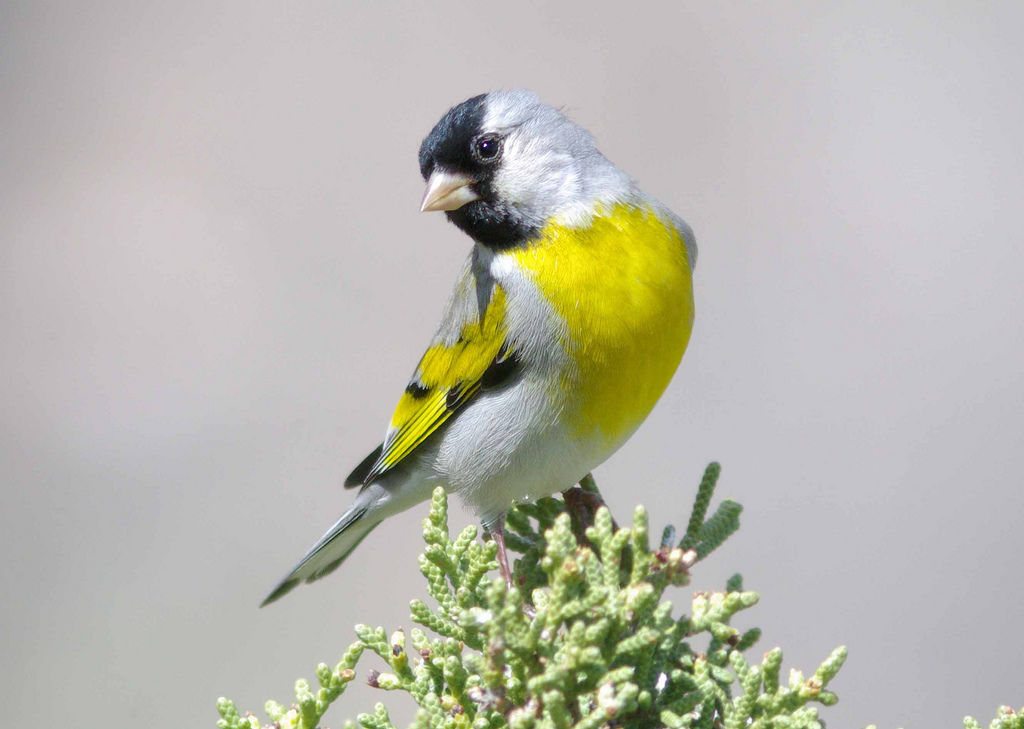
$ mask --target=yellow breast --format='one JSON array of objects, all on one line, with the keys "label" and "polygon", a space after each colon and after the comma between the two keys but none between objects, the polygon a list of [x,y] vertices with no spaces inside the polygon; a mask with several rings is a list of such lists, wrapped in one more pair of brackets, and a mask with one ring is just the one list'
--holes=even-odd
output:
[{"label": "yellow breast", "polygon": [[621,204],[594,217],[590,225],[577,229],[551,223],[544,231],[539,242],[515,253],[520,265],[530,273],[556,313],[566,324],[562,343],[572,364],[561,380],[569,422],[579,437],[596,437],[610,447],[618,446],[646,417],[667,386],[679,364],[690,337],[694,314],[691,271],[684,242],[674,227],[662,221],[652,209]]}]

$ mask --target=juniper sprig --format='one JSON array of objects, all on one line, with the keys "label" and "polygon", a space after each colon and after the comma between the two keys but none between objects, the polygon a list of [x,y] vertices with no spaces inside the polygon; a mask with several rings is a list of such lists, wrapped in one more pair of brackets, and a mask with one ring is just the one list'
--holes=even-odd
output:
[{"label": "juniper sprig", "polygon": [[[809,678],[793,670],[787,682],[780,679],[782,652],[776,647],[753,663],[744,655],[761,637],[756,627],[742,631],[731,624],[734,617],[758,603],[758,594],[744,590],[739,575],[730,579],[725,590],[695,593],[688,614],[673,615],[673,605],[663,598],[667,588],[689,584],[690,570],[737,530],[741,506],[727,499],[706,519],[720,469],[713,463],[704,474],[684,536],[677,542],[672,527],[666,527],[657,546],[650,545],[647,511],[637,506],[630,526],[618,528],[606,506],[597,509],[590,525],[575,524],[563,500],[548,498],[515,507],[507,516],[506,545],[518,554],[510,588],[496,574],[495,544],[478,540],[476,526],[465,527],[453,540],[448,529],[447,496],[441,488],[434,492],[423,532],[425,547],[419,563],[432,604],[415,598],[410,605],[412,620],[421,626],[408,633],[356,625],[357,639],[333,670],[322,663],[316,673],[321,686],[315,693],[304,680],[296,683],[296,702],[289,708],[268,701],[266,713],[277,726],[313,729],[354,676],[355,665],[364,649],[376,654],[385,666],[365,673],[368,684],[382,690],[408,692],[418,707],[412,729],[555,729],[723,727],[727,729],[821,728],[815,704],[830,706],[838,699],[827,687],[845,660],[847,650],[838,647]],[[219,700],[222,729],[260,728],[255,716],[241,716],[231,701]],[[384,705],[357,717],[363,729],[395,729]],[[583,489],[596,495],[596,485],[588,478]]]}]

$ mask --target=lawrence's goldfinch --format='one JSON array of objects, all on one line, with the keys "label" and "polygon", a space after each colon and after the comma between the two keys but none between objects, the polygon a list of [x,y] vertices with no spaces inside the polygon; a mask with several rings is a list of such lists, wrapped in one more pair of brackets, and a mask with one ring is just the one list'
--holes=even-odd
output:
[{"label": "lawrence's goldfinch", "polygon": [[[418,164],[427,183],[421,210],[442,212],[475,241],[435,335],[398,402],[383,441],[346,479],[346,487],[359,489],[354,502],[262,603],[273,602],[303,581],[313,581],[333,571],[380,521],[427,499],[438,484],[457,495],[480,516],[485,529],[500,540],[504,513],[516,501],[569,489],[620,447],[645,419],[671,379],[688,344],[694,316],[691,273],[697,256],[694,234],[684,221],[647,194],[597,150],[591,134],[528,91],[514,90],[478,95],[448,110],[421,145]],[[507,557],[500,548],[499,561],[508,580]]]}]

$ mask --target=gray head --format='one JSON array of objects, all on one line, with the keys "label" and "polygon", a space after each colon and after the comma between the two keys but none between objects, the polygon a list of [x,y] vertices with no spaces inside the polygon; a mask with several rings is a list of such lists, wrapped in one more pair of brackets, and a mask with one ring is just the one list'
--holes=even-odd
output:
[{"label": "gray head", "polygon": [[422,143],[419,155],[421,172],[428,183],[422,210],[444,210],[450,220],[482,244],[494,249],[508,248],[533,239],[553,216],[569,223],[585,220],[598,202],[614,203],[630,194],[630,180],[599,153],[590,134],[555,109],[543,103],[533,91],[511,90],[478,95],[450,109]]}]

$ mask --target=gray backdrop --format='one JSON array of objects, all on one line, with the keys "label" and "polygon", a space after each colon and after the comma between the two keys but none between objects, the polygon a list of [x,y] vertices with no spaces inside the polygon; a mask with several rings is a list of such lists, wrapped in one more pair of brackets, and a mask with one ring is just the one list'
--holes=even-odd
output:
[{"label": "gray backdrop", "polygon": [[[620,517],[643,501],[657,524],[684,519],[699,473],[711,458],[724,462],[721,492],[746,505],[741,533],[694,577],[693,589],[716,588],[738,569],[763,601],[741,624],[765,629],[760,651],[781,644],[788,665],[811,670],[836,644],[849,644],[850,660],[834,685],[842,702],[824,714],[835,727],[956,727],[965,712],[987,721],[998,703],[1024,704],[1022,416],[1024,184],[1024,12],[1020,3],[822,4],[614,3],[266,4],[182,2],[5,3],[0,14],[0,368],[3,585],[2,690],[8,722],[114,726],[213,726],[220,693],[258,711],[266,697],[289,699],[293,679],[339,657],[356,621],[409,628],[407,601],[424,592],[416,568],[422,508],[379,528],[337,575],[260,612],[258,602],[348,501],[339,481],[376,441],[432,329],[469,242],[439,215],[419,215],[418,143],[447,107],[485,89],[530,86],[592,130],[605,153],[691,222],[700,242],[696,331],[682,368],[647,424],[596,476]],[[331,727],[384,699],[407,721],[409,704],[359,685],[326,719]]]}]

